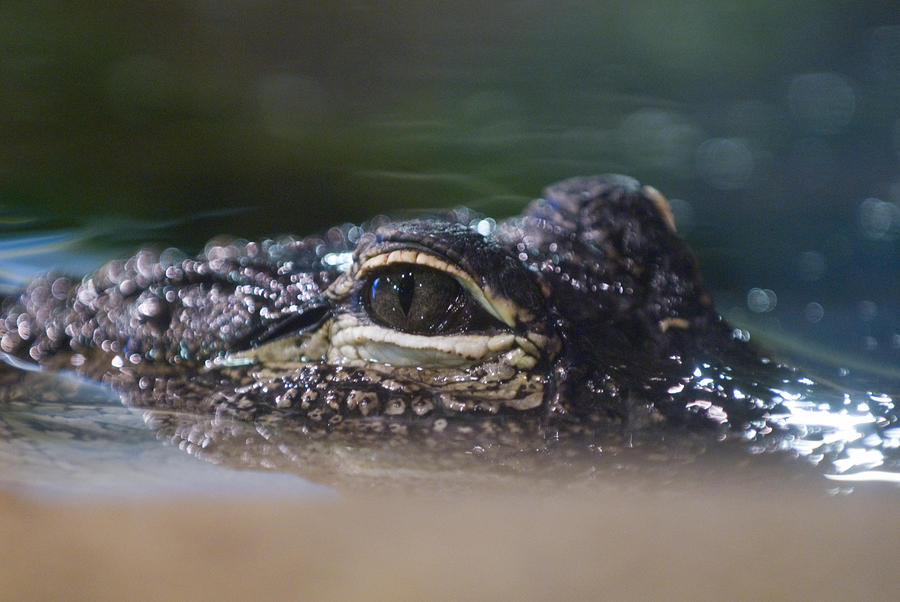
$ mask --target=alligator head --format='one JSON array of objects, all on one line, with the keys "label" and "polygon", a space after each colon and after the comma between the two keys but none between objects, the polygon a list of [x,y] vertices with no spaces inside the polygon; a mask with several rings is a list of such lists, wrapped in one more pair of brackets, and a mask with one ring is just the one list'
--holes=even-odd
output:
[{"label": "alligator head", "polygon": [[[500,223],[460,213],[424,220],[375,222],[363,228],[333,229],[323,237],[211,244],[196,258],[142,251],[128,260],[111,262],[82,282],[52,274],[35,279],[20,297],[6,300],[0,326],[0,345],[5,353],[39,363],[49,369],[69,369],[111,383],[131,405],[151,409],[157,423],[176,413],[276,427],[290,424],[315,433],[454,433],[466,441],[474,428],[488,433],[577,432],[624,424],[630,429],[671,422],[743,423],[778,404],[762,397],[750,401],[704,383],[696,366],[734,365],[736,357],[754,356],[716,314],[703,288],[694,256],[676,233],[669,206],[658,192],[622,175],[571,179],[551,186],[520,215]],[[195,446],[212,427],[181,426],[177,436]]]}]

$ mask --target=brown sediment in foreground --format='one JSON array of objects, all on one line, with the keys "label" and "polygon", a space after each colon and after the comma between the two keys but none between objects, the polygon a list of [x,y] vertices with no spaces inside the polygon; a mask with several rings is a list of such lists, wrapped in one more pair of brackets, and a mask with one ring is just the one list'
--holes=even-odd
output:
[{"label": "brown sediment in foreground", "polygon": [[680,491],[620,490],[612,482],[590,490],[531,495],[527,491],[449,496],[405,495],[368,495],[342,499],[253,501],[181,498],[158,501],[57,501],[0,493],[0,600],[240,599],[379,600],[466,599],[895,599],[900,580],[896,568],[900,528],[896,487],[829,496],[825,489],[780,491],[778,483],[753,488],[711,485]]}]

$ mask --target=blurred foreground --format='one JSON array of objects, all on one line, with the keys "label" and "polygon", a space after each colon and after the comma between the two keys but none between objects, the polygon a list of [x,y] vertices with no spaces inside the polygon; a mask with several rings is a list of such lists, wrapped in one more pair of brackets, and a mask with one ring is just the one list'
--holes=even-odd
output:
[{"label": "blurred foreground", "polygon": [[343,501],[221,500],[202,496],[143,502],[58,503],[0,494],[0,599],[122,600],[133,599],[497,600],[663,599],[678,600],[841,599],[894,600],[899,582],[896,570],[896,534],[900,528],[895,495],[828,496],[820,491],[782,489],[776,483],[749,489],[715,482],[690,486],[643,489],[617,483],[598,484],[593,492],[536,495],[528,490],[470,494],[439,499],[426,494],[398,496],[372,495]]}]

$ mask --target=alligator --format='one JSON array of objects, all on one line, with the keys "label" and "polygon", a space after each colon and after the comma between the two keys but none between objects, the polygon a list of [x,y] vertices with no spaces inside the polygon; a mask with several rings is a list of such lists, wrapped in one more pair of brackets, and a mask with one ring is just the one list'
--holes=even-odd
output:
[{"label": "alligator", "polygon": [[[611,432],[646,432],[663,427],[738,433],[756,440],[778,430],[777,417],[790,414],[776,388],[796,375],[757,351],[716,312],[701,279],[695,256],[677,233],[669,204],[657,190],[622,175],[571,178],[550,186],[518,216],[499,222],[461,210],[408,221],[377,220],[360,227],[333,228],[323,236],[211,243],[196,257],[142,250],[129,259],[112,261],[84,280],[54,273],[35,278],[19,296],[4,300],[0,322],[0,348],[8,356],[52,370],[70,370],[113,386],[130,406],[150,410],[148,421],[180,444],[200,453],[229,425],[250,424],[263,436],[282,427],[314,437],[460,442],[467,449],[505,440],[514,446],[546,444],[574,436],[595,445]],[[204,418],[183,421],[171,417],[187,415]]]}]

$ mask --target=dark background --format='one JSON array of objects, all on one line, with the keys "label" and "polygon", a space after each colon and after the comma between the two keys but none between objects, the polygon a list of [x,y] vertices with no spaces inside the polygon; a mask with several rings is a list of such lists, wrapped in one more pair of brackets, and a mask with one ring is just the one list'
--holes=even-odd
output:
[{"label": "dark background", "polygon": [[[740,327],[786,351],[820,358],[834,368],[867,366],[891,373],[900,359],[900,254],[900,13],[895,2],[796,1],[422,2],[195,1],[191,2],[6,2],[0,4],[0,231],[6,241],[38,233],[80,232],[81,256],[109,256],[148,243],[197,251],[210,236],[224,232],[249,238],[292,232],[301,234],[382,214],[466,204],[496,217],[515,214],[549,182],[579,174],[622,172],[654,185],[672,199],[682,233],[696,250],[720,309]],[[6,271],[27,262],[0,248]],[[49,255],[47,261],[69,265],[70,250]]]}]

